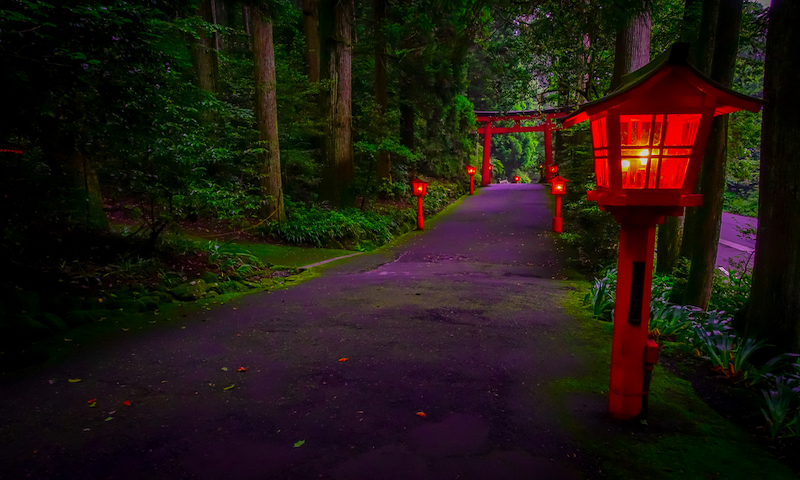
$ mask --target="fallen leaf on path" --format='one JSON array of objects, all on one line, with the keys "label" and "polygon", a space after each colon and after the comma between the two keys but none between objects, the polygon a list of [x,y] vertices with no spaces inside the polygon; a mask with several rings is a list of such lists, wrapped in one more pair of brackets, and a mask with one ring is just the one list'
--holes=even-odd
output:
[{"label": "fallen leaf on path", "polygon": [[65,343],[66,342],[70,342],[74,340],[70,338],[69,338],[64,338]]},{"label": "fallen leaf on path", "polygon": [[104,420],[107,422],[113,420],[113,417],[109,416]]},{"label": "fallen leaf on path", "polygon": [[244,367],[239,367],[238,372],[246,372],[246,368]]},{"label": "fallen leaf on path", "polygon": [[416,413],[417,416],[422,417],[427,417],[427,415],[422,411],[420,411]]},{"label": "fallen leaf on path", "polygon": [[77,383],[82,381],[83,380],[79,378],[76,378],[72,379],[68,379],[68,382],[71,383]]},{"label": "fallen leaf on path", "polygon": [[230,386],[222,388],[224,389],[222,390],[230,390],[234,388],[235,386],[235,384],[231,384]]},{"label": "fallen leaf on path", "polygon": [[340,362],[344,362],[348,360],[348,357],[342,357],[344,358],[340,358],[339,361]]},{"label": "fallen leaf on path", "polygon": [[305,444],[305,440],[300,440],[294,444],[294,447],[297,448]]},{"label": "fallen leaf on path", "polygon": [[122,330],[127,332],[128,331],[131,329],[127,328],[122,328]]},{"label": "fallen leaf on path", "polygon": [[222,367],[221,370],[224,371],[228,371],[228,368],[226,367]]},{"label": "fallen leaf on path", "polygon": [[96,401],[91,403],[90,402],[88,406],[91,408],[95,408],[97,405]]},{"label": "fallen leaf on path", "polygon": [[131,402],[128,400],[124,401],[123,404],[127,406],[131,406]]},{"label": "fallen leaf on path", "polygon": [[97,401],[97,399],[95,398],[93,399],[91,399],[86,402],[90,404],[92,403],[96,403]]},{"label": "fallen leaf on path", "polygon": [[113,411],[109,411],[108,414],[110,416],[116,413],[116,412],[114,409]]}]

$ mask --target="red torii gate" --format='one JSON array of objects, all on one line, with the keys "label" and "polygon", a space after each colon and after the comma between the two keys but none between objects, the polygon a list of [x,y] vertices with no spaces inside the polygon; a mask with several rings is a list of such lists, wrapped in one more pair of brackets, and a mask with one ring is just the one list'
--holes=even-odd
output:
[{"label": "red torii gate", "polygon": [[[545,178],[549,182],[551,176],[547,167],[553,164],[552,147],[552,130],[556,128],[550,120],[567,116],[569,112],[562,109],[547,109],[545,110],[532,110],[501,112],[495,111],[475,111],[476,122],[484,125],[478,128],[478,133],[484,135],[484,142],[481,186],[489,185],[490,177],[490,169],[491,134],[496,134],[522,132],[545,132]],[[516,123],[513,127],[493,127],[491,123],[512,120]],[[545,122],[535,126],[521,126],[521,120],[541,120]]]}]

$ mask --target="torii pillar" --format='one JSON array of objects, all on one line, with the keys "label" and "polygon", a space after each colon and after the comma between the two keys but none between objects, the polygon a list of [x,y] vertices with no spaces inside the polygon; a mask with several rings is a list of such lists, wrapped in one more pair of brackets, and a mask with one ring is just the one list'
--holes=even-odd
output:
[{"label": "torii pillar", "polygon": [[481,173],[481,186],[488,186],[491,182],[490,158],[491,148],[491,135],[492,123],[491,120],[484,124],[485,129],[484,134],[483,159]]},{"label": "torii pillar", "polygon": [[552,178],[549,167],[553,164],[552,143],[552,129],[551,118],[547,114],[544,126],[545,145],[544,146],[545,162],[544,173],[546,182],[549,183]]}]

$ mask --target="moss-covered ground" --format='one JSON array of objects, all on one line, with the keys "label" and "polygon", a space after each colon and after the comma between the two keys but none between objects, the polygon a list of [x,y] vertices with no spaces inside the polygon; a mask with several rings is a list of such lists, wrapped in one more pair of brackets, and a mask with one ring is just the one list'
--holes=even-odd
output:
[{"label": "moss-covered ground", "polygon": [[769,478],[773,480],[798,478],[796,474],[759,447],[753,436],[719,414],[699,398],[689,382],[678,377],[660,366],[656,366],[651,387],[649,415],[646,425],[639,421],[618,422],[596,415],[597,407],[605,404],[608,389],[612,323],[594,320],[582,304],[582,294],[590,288],[588,282],[576,281],[571,284],[576,289],[563,297],[564,308],[581,322],[580,330],[575,333],[584,346],[584,355],[590,357],[595,368],[588,369],[584,376],[558,380],[550,385],[550,394],[560,400],[554,403],[563,406],[560,415],[572,436],[582,447],[600,459],[601,476],[614,479],[744,479]]}]

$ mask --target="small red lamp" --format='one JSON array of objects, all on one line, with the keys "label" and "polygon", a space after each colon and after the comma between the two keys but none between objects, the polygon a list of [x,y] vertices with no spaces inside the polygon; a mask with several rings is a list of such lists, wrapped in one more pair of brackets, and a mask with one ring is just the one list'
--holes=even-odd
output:
[{"label": "small red lamp", "polygon": [[690,44],[678,43],[644,67],[624,77],[622,85],[609,95],[585,105],[564,119],[564,127],[590,120],[597,190],[587,192],[587,199],[598,202],[600,208],[611,213],[621,226],[611,360],[609,411],[616,419],[631,419],[646,411],[649,376],[644,373],[652,368],[658,347],[654,342],[648,343],[648,327],[656,224],[662,223],[665,215],[681,216],[686,208],[702,204],[702,195],[693,194],[713,117],[741,110],[760,111],[761,100],[743,95],[716,83],[702,74],[686,61]]},{"label": "small red lamp", "polygon": [[553,177],[557,175],[558,171],[558,165],[553,164],[546,167],[546,179],[549,183]]},{"label": "small red lamp", "polygon": [[520,181],[520,177],[517,175],[516,174],[513,178],[514,183],[519,183]]},{"label": "small red lamp", "polygon": [[423,231],[423,197],[427,192],[427,183],[415,177],[411,182],[413,195],[417,197],[418,201],[418,229]]},{"label": "small red lamp", "polygon": [[553,219],[553,232],[559,233],[563,231],[563,220],[560,213],[561,207],[561,198],[566,192],[566,183],[570,181],[558,175],[557,175],[550,180],[551,190],[551,194],[555,196],[556,200],[555,216]]},{"label": "small red lamp", "polygon": [[475,166],[469,165],[467,165],[466,168],[467,173],[470,177],[470,195],[474,195],[474,174],[475,176],[477,170]]}]

